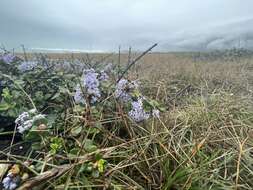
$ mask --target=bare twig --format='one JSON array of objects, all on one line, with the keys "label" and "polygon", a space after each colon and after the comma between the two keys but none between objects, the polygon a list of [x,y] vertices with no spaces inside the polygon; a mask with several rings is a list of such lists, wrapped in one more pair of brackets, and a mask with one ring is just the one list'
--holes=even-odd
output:
[{"label": "bare twig", "polygon": [[131,61],[131,46],[129,47],[128,56],[128,64],[126,65],[130,65]]},{"label": "bare twig", "polygon": [[25,47],[26,46],[22,45],[21,46],[23,50],[24,56],[25,61],[28,61],[28,58],[26,52]]},{"label": "bare twig", "polygon": [[187,86],[176,93],[175,97],[174,97],[171,99],[169,99],[169,102],[171,102],[175,100],[176,99],[186,91],[191,87],[191,85],[187,85]]},{"label": "bare twig", "polygon": [[118,82],[122,79],[129,69],[139,60],[150,51],[159,44],[156,43],[153,45],[145,51],[131,62],[122,73],[119,77],[117,81]]},{"label": "bare twig", "polygon": [[118,77],[120,75],[120,71],[121,57],[121,46],[119,46],[118,55]]},{"label": "bare twig", "polygon": [[242,156],[244,152],[243,147],[248,139],[248,137],[242,142],[239,141],[238,144],[239,142],[239,153],[237,163],[236,172],[235,187],[236,190],[238,189],[238,185],[240,176],[240,167]]},{"label": "bare twig", "polygon": [[17,190],[30,190],[34,187],[54,178],[60,177],[61,176],[71,169],[73,166],[74,165],[67,164],[58,168],[54,168],[51,170],[44,172],[41,174],[37,176],[30,179],[21,185]]}]

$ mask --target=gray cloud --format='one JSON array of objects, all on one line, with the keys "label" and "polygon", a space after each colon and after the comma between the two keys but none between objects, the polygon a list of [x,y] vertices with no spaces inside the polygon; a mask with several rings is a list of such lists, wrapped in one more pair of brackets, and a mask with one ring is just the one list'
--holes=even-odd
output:
[{"label": "gray cloud", "polygon": [[65,0],[27,0],[23,1],[17,0],[0,0],[0,42],[9,48],[17,48],[21,43],[31,48],[51,48],[101,50],[115,50],[119,44],[125,47],[130,45],[137,49],[142,49],[157,41],[160,45],[156,50],[201,50],[221,48],[225,48],[238,45],[239,40],[241,45],[249,48],[253,47],[252,43],[253,39],[251,34],[253,31],[253,0],[179,0],[175,1],[171,0],[108,0],[104,1],[98,0],[75,0],[71,1]]}]

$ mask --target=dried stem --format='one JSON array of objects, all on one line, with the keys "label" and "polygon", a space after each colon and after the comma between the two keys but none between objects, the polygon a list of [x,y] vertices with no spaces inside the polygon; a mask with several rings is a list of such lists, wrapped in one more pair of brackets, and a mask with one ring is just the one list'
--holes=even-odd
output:
[{"label": "dried stem", "polygon": [[117,82],[119,82],[124,76],[131,67],[139,60],[150,51],[159,44],[156,43],[153,45],[145,51],[131,62],[122,73],[118,79]]}]

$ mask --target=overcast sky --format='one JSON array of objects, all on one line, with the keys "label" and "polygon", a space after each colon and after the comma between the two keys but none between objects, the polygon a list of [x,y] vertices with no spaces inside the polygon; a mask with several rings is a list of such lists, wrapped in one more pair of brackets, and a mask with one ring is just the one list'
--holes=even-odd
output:
[{"label": "overcast sky", "polygon": [[142,49],[156,42],[160,43],[157,50],[191,50],[225,48],[232,46],[244,46],[249,48],[253,47],[253,5],[253,0],[142,0],[33,0],[0,0],[0,43],[9,48],[18,48],[22,44],[29,48],[46,49],[68,49],[101,50],[115,50],[120,45],[124,48],[131,45],[136,49]]}]

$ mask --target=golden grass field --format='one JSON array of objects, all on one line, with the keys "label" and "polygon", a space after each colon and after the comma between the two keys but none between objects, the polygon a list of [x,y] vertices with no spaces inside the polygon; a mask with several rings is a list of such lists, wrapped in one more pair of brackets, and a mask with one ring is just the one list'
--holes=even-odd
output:
[{"label": "golden grass field", "polygon": [[[214,60],[195,60],[193,54],[194,53],[149,53],[142,58],[132,69],[139,79],[149,80],[155,83],[158,82],[169,82],[175,80],[175,76],[188,77],[192,80],[187,82],[196,82],[202,85],[209,85],[210,82],[221,82],[225,86],[235,84],[250,91],[252,90],[253,80],[253,57],[246,58],[242,57],[235,60],[224,60],[218,58]],[[123,52],[120,56],[116,53],[112,54],[106,53],[93,53],[89,54],[81,53],[49,53],[45,54],[50,58],[57,60],[67,60],[80,59],[85,62],[94,61],[108,63],[113,63],[117,66],[120,58],[120,65],[123,66],[127,64],[129,60],[129,55]],[[131,60],[133,60],[139,53],[132,53]],[[28,57],[32,56],[34,54],[28,54]]]}]

